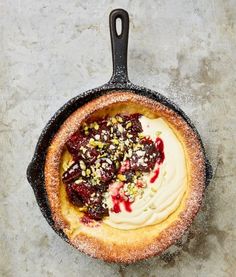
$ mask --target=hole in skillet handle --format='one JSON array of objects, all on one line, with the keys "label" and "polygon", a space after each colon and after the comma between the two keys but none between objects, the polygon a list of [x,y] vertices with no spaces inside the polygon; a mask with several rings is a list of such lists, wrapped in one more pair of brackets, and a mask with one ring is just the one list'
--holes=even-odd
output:
[{"label": "hole in skillet handle", "polygon": [[[126,10],[120,9],[115,9],[110,13],[109,20],[110,32],[112,51],[113,69],[113,73],[111,78],[108,84],[125,84],[129,83],[128,77],[127,64],[127,52],[128,44],[129,22],[129,16]],[[117,23],[118,19],[120,20],[121,30],[117,30]]]},{"label": "hole in skillet handle", "polygon": [[122,32],[122,22],[120,18],[118,17],[116,20],[116,33],[118,37],[120,37]]}]

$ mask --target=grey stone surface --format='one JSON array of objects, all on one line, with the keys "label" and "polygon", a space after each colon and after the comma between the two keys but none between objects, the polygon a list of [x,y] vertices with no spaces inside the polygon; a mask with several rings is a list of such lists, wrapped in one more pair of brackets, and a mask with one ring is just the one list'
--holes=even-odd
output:
[{"label": "grey stone surface", "polygon": [[[99,1],[63,0],[0,0],[1,25],[0,54],[0,168],[0,276],[232,276],[236,276],[236,188],[235,184],[236,160],[235,156],[236,132],[235,112],[236,102],[236,0],[158,1],[121,1],[103,0]],[[26,168],[32,156],[40,132],[48,120],[63,103],[80,92],[104,83],[109,79],[111,72],[111,60],[108,21],[109,12],[116,7],[126,8],[130,14],[129,75],[133,83],[146,86],[162,93],[180,105],[192,119],[201,134],[214,169],[214,178],[206,193],[205,201],[202,210],[182,242],[171,248],[165,255],[127,266],[108,264],[88,257],[78,252],[64,242],[52,231],[41,214],[25,175]]]}]

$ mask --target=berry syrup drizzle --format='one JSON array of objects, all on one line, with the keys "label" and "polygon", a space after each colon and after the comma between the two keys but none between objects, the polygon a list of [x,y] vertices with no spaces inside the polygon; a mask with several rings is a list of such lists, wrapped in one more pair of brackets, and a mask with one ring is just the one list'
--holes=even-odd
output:
[{"label": "berry syrup drizzle", "polygon": [[118,194],[116,196],[112,196],[113,205],[112,212],[116,213],[120,213],[121,212],[121,208],[120,205],[123,204],[125,209],[127,212],[131,212],[132,211],[131,206],[132,203],[127,200],[123,200],[125,199],[123,198]]},{"label": "berry syrup drizzle", "polygon": [[161,138],[157,137],[155,143],[155,145],[160,154],[160,156],[156,163],[158,166],[156,170],[155,169],[154,174],[150,180],[150,183],[154,183],[158,177],[159,175],[160,170],[160,166],[163,162],[165,158],[164,149],[164,144]]},{"label": "berry syrup drizzle", "polygon": [[[109,188],[109,193],[110,191],[113,206],[111,212],[118,213],[122,212],[121,207],[122,204],[125,210],[125,211],[130,212],[132,211],[131,206],[132,203],[128,197],[126,197],[122,191],[124,187],[124,182],[118,182],[120,183],[115,184],[117,183],[112,184]],[[129,168],[127,169],[127,163],[125,163],[126,169],[128,170]],[[123,169],[123,171],[125,167],[122,167],[121,170]]]}]

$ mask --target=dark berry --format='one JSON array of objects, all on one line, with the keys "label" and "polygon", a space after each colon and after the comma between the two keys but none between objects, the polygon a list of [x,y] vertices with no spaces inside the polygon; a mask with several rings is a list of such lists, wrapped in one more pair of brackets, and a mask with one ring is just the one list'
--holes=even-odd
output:
[{"label": "dark berry", "polygon": [[90,203],[90,199],[92,194],[96,192],[95,188],[91,186],[85,182],[82,182],[78,184],[74,183],[71,186],[74,192],[76,192],[81,198],[84,204]]},{"label": "dark berry", "polygon": [[81,196],[73,189],[71,185],[67,185],[66,188],[67,194],[69,198],[70,201],[75,205],[81,207],[83,206],[83,202]]},{"label": "dark berry", "polygon": [[123,173],[130,170],[131,165],[130,164],[130,160],[127,160],[123,162],[119,170],[120,173]]},{"label": "dark berry", "polygon": [[110,181],[114,176],[116,172],[116,168],[112,161],[108,158],[101,158],[100,160],[99,158],[100,166],[99,170],[100,172],[100,178],[103,183],[106,183]]},{"label": "dark berry", "polygon": [[80,147],[86,145],[88,142],[88,138],[77,132],[73,134],[67,142],[66,145],[68,150],[72,155],[75,161],[81,158],[81,154]]},{"label": "dark berry", "polygon": [[136,134],[142,132],[142,126],[139,120],[135,118],[133,119],[131,119],[132,126],[131,127],[131,132],[132,134]]},{"label": "dark berry", "polygon": [[101,183],[98,187],[97,185],[97,190],[101,192],[102,193],[107,191],[108,189],[109,184],[105,183]]},{"label": "dark berry", "polygon": [[104,216],[108,216],[109,215],[108,210],[108,209],[103,207],[101,203],[100,204],[92,205],[88,207],[87,213],[88,217],[89,217],[96,220],[101,220]]},{"label": "dark berry", "polygon": [[86,161],[87,164],[91,164],[95,162],[97,158],[97,157],[99,154],[99,152],[94,148],[87,147],[85,153],[84,152],[84,157]]},{"label": "dark berry", "polygon": [[63,173],[62,178],[63,182],[67,184],[70,183],[74,181],[79,178],[81,174],[81,170],[79,164],[76,162],[74,163]]},{"label": "dark berry", "polygon": [[158,158],[160,157],[160,153],[157,149],[154,143],[149,141],[143,140],[142,143],[144,146],[145,155],[144,156],[144,160],[147,159],[147,164],[151,171],[153,169],[156,163]]},{"label": "dark berry", "polygon": [[[143,147],[141,151],[139,151],[133,152],[133,154],[130,161],[131,169],[135,171],[137,171],[150,172],[154,167],[160,154],[155,145],[153,141],[149,140],[142,140],[141,145],[142,143]],[[144,154],[139,154],[140,152]]]}]

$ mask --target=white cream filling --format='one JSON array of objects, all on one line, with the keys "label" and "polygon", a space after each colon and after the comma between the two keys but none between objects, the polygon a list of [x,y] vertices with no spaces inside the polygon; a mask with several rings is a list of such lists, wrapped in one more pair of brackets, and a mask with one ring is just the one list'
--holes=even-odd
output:
[{"label": "white cream filling", "polygon": [[[155,141],[158,132],[160,132],[159,137],[164,141],[164,150],[165,158],[163,163],[159,166],[160,170],[158,178],[156,179],[154,183],[150,183],[150,180],[158,166],[157,164],[153,171],[143,177],[147,184],[142,198],[137,197],[131,206],[132,208],[132,212],[127,212],[122,203],[120,204],[121,212],[119,213],[110,212],[109,216],[103,222],[117,229],[134,229],[159,223],[166,219],[167,217],[177,209],[180,203],[186,189],[187,175],[185,157],[183,147],[182,145],[172,130],[162,118],[152,119],[142,116],[140,119],[142,126],[144,135],[149,136]],[[111,195],[108,194],[107,199],[107,204],[110,209],[113,205]]]}]

